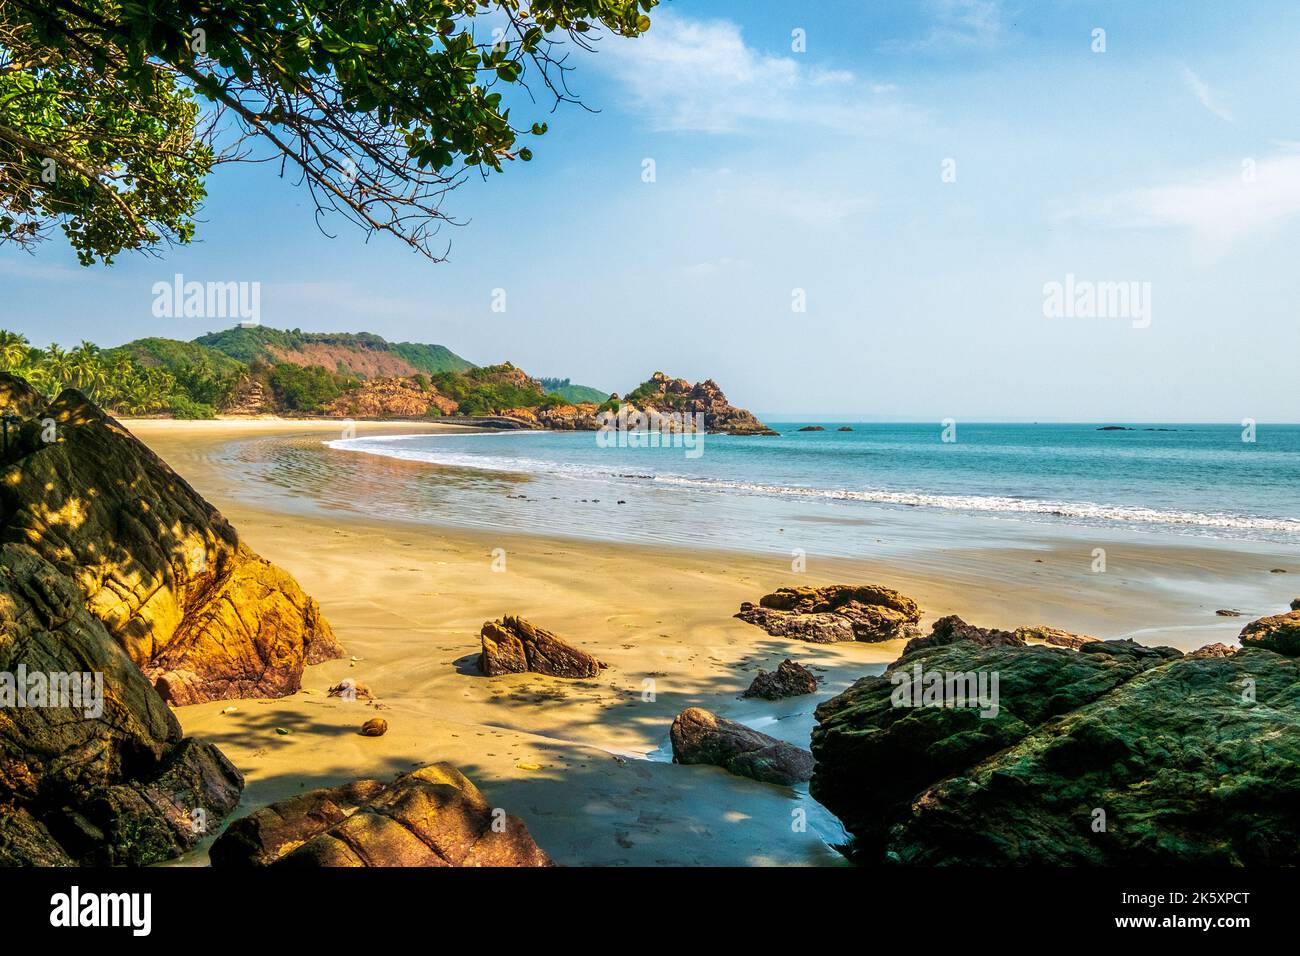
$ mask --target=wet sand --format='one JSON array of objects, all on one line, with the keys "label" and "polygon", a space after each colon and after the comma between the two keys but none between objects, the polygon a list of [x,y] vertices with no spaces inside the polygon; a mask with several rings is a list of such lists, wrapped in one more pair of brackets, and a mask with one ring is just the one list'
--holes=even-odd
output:
[{"label": "wet sand", "polygon": [[[776,638],[731,617],[740,605],[782,585],[869,581],[897,588],[920,602],[928,622],[951,612],[980,625],[1007,627],[1043,623],[1107,638],[1125,636],[1187,648],[1232,638],[1247,619],[1286,608],[1300,568],[1270,575],[1279,559],[1215,546],[1166,547],[1117,542],[1107,546],[1107,571],[1094,574],[1091,554],[1075,540],[1018,549],[951,549],[888,562],[810,558],[805,573],[792,573],[789,557],[496,534],[398,522],[365,512],[365,488],[357,487],[357,510],[316,513],[233,468],[221,450],[240,437],[273,435],[292,442],[339,432],[340,423],[253,421],[187,423],[133,420],[125,423],[226,514],[253,548],[285,568],[317,599],[351,657],[307,669],[302,692],[284,699],[208,703],[178,710],[185,732],[213,740],[247,777],[239,815],[288,795],[362,776],[380,777],[440,759],[459,765],[496,805],[523,818],[542,847],[565,865],[838,864],[839,824],[801,790],[759,784],[709,767],[672,766],[668,743],[670,721],[686,706],[702,706],[806,747],[816,704],[898,656],[902,642],[824,646]],[[520,614],[601,658],[610,667],[590,681],[567,681],[529,674],[485,679],[474,666],[481,623],[507,613]],[[823,678],[821,693],[782,702],[744,701],[738,698],[760,667],[769,670],[788,656]],[[390,730],[381,739],[356,733],[376,708],[327,696],[327,687],[350,676],[375,692]],[[365,435],[432,429],[428,424],[359,424]],[[1234,605],[1248,614],[1239,620],[1216,617],[1215,609]],[[492,570],[498,549],[504,550],[505,570]]]}]

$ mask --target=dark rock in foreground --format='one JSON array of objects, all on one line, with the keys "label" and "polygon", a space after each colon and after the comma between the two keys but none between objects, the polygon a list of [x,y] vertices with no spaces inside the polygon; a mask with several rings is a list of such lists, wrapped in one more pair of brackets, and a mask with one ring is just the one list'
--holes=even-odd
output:
[{"label": "dark rock in foreground", "polygon": [[743,603],[737,618],[762,628],[770,634],[821,643],[849,641],[878,642],[911,635],[920,619],[920,610],[913,600],[889,588],[873,586],[831,585],[822,588],[802,587],[780,589],[761,598],[758,606],[748,602]]},{"label": "dark rock in foreground", "polygon": [[481,630],[482,648],[478,663],[480,671],[489,676],[512,673],[532,672],[564,678],[586,678],[596,676],[606,665],[591,655],[568,645],[551,632],[536,627],[521,618],[508,616],[500,620],[485,622]]},{"label": "dark rock in foreground", "polygon": [[[853,855],[863,862],[976,865],[1291,865],[1300,858],[1300,662],[1256,647],[1223,656],[1194,655],[1122,641],[1086,643],[1076,652],[1051,647],[989,646],[960,640],[907,653],[880,677],[867,677],[819,707],[811,744],[817,763],[811,794],[838,815],[855,837]],[[997,716],[983,718],[971,707],[893,705],[901,679],[927,673],[998,675]]]},{"label": "dark rock in foreground", "polygon": [[718,766],[736,775],[750,777],[761,782],[788,786],[810,779],[813,768],[813,757],[809,752],[699,708],[688,708],[680,713],[673,722],[670,733],[675,763],[683,764],[708,764]]},{"label": "dark rock in foreground", "polygon": [[1244,647],[1258,647],[1268,649],[1292,657],[1300,656],[1300,610],[1293,610],[1288,613],[1259,619],[1247,625],[1240,633],[1240,639]]},{"label": "dark rock in foreground", "polygon": [[[0,541],[28,546],[81,589],[84,604],[168,700],[179,705],[226,698],[283,696],[299,690],[303,666],[341,656],[342,651],[316,605],[287,573],[250,551],[224,517],[149,449],[77,391],[68,390],[22,425],[0,469]],[[14,399],[28,387],[19,379],[3,375],[0,404],[31,413],[31,398]]]},{"label": "dark rock in foreground", "polygon": [[362,780],[334,788],[321,789],[280,801],[233,822],[209,850],[213,867],[284,865],[338,867],[549,866],[552,860],[535,843],[522,820],[495,811],[471,781],[449,764],[439,763],[401,775],[388,785],[375,780]]},{"label": "dark rock in foreground", "polygon": [[[180,855],[213,830],[238,802],[244,779],[215,746],[184,737],[179,723],[139,666],[170,638],[189,608],[203,603],[197,592],[179,606],[172,602],[179,571],[166,563],[171,536],[170,483],[181,481],[76,392],[67,392],[51,405],[19,378],[0,374],[0,412],[20,420],[9,425],[9,444],[0,463],[0,748],[0,865],[145,865]],[[164,554],[161,568],[150,562]]]},{"label": "dark rock in foreground", "polygon": [[760,670],[743,696],[749,698],[757,697],[772,700],[787,698],[817,692],[817,680],[806,668],[788,659],[781,662],[775,671],[771,672]]}]

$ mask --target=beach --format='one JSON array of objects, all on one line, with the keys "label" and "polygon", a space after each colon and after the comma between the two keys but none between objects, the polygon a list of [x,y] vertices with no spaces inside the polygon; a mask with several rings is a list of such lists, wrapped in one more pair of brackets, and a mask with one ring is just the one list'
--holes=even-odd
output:
[{"label": "beach", "polygon": [[[261,480],[231,448],[251,438],[310,450],[340,433],[340,423],[258,420],[208,422],[130,421],[123,422],[231,520],[249,546],[290,572],[320,604],[349,657],[306,669],[302,692],[277,700],[216,701],[177,709],[185,733],[215,742],[245,776],[247,785],[235,816],[305,790],[366,776],[384,779],[416,765],[448,760],[474,780],[492,803],[524,819],[539,844],[561,865],[838,864],[839,824],[801,789],[760,784],[713,767],[672,765],[667,731],[677,712],[700,706],[806,748],[815,705],[898,657],[903,641],[820,645],[771,636],[732,617],[741,605],[781,586],[868,582],[892,587],[915,599],[924,611],[923,628],[948,613],[988,628],[1044,624],[1104,638],[1125,637],[1188,649],[1232,638],[1247,619],[1287,606],[1299,572],[1270,551],[1220,542],[1144,543],[1127,537],[1105,542],[1106,571],[1094,571],[1091,542],[1042,530],[1024,547],[957,545],[869,559],[806,555],[806,569],[793,571],[790,552],[752,553],[708,547],[662,546],[429,525],[368,507],[376,473],[357,464],[368,457],[325,449],[334,494],[324,505]],[[481,624],[505,614],[520,614],[610,665],[596,679],[568,681],[531,674],[485,678],[475,668]],[[770,670],[788,656],[823,679],[819,694],[775,702],[739,699],[759,668]],[[381,708],[328,696],[326,689],[349,677],[370,687]],[[362,435],[429,433],[429,423],[359,423]],[[377,713],[390,724],[383,738],[358,736],[360,724]],[[1219,608],[1240,608],[1243,619],[1219,617]],[[387,466],[408,472],[426,466],[398,461]],[[182,862],[203,864],[205,844]]]}]

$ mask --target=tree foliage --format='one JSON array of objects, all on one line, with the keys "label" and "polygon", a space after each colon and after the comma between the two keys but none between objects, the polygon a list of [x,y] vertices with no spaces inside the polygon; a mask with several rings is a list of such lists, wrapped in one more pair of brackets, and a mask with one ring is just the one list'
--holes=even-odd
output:
[{"label": "tree foliage", "polygon": [[556,103],[575,100],[567,84],[567,48],[586,45],[601,30],[632,38],[647,30],[653,0],[259,0],[0,0],[0,239],[32,246],[60,224],[83,263],[191,239],[207,173],[216,162],[272,158],[309,189],[319,218],[337,212],[369,232],[389,232],[429,258],[441,258],[431,243],[446,215],[441,201],[471,171],[502,171],[507,162],[532,158],[520,137],[545,133],[545,123],[515,124],[509,103],[541,89]]}]

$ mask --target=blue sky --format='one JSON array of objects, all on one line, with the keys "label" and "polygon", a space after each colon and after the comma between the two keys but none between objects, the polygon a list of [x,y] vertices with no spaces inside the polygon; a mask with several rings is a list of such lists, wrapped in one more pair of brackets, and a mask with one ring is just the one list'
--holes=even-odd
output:
[{"label": "blue sky", "polygon": [[[655,370],[718,381],[734,402],[768,413],[905,420],[1300,421],[1300,270],[1295,265],[1300,226],[1300,9],[1289,3],[820,2],[673,0],[654,12],[651,33],[636,41],[603,38],[595,55],[575,55],[574,85],[597,114],[571,108],[522,114],[551,123],[531,162],[455,192],[446,208],[469,223],[449,230],[451,261],[432,265],[389,238],[365,238],[341,221],[332,240],[316,230],[308,197],[268,165],[221,168],[211,179],[198,242],[160,259],[125,257],[112,267],[81,268],[58,237],[32,256],[0,249],[0,323],[40,343],[89,339],[108,345],[149,334],[191,339],[223,322],[153,317],[151,285],[180,271],[189,280],[261,282],[263,324],[312,330],[371,330],[392,339],[442,343],[477,363],[510,360],[530,371],[625,392]],[[1044,317],[1044,285],[1070,276],[1086,282],[1149,282],[1151,319]],[[490,309],[496,288],[507,290],[506,313]],[[791,311],[796,290],[804,290],[807,312]],[[642,181],[645,159],[655,160],[655,182]],[[1105,29],[1105,52],[1093,52],[1095,29]],[[793,51],[793,30],[803,30],[807,49]]]}]

